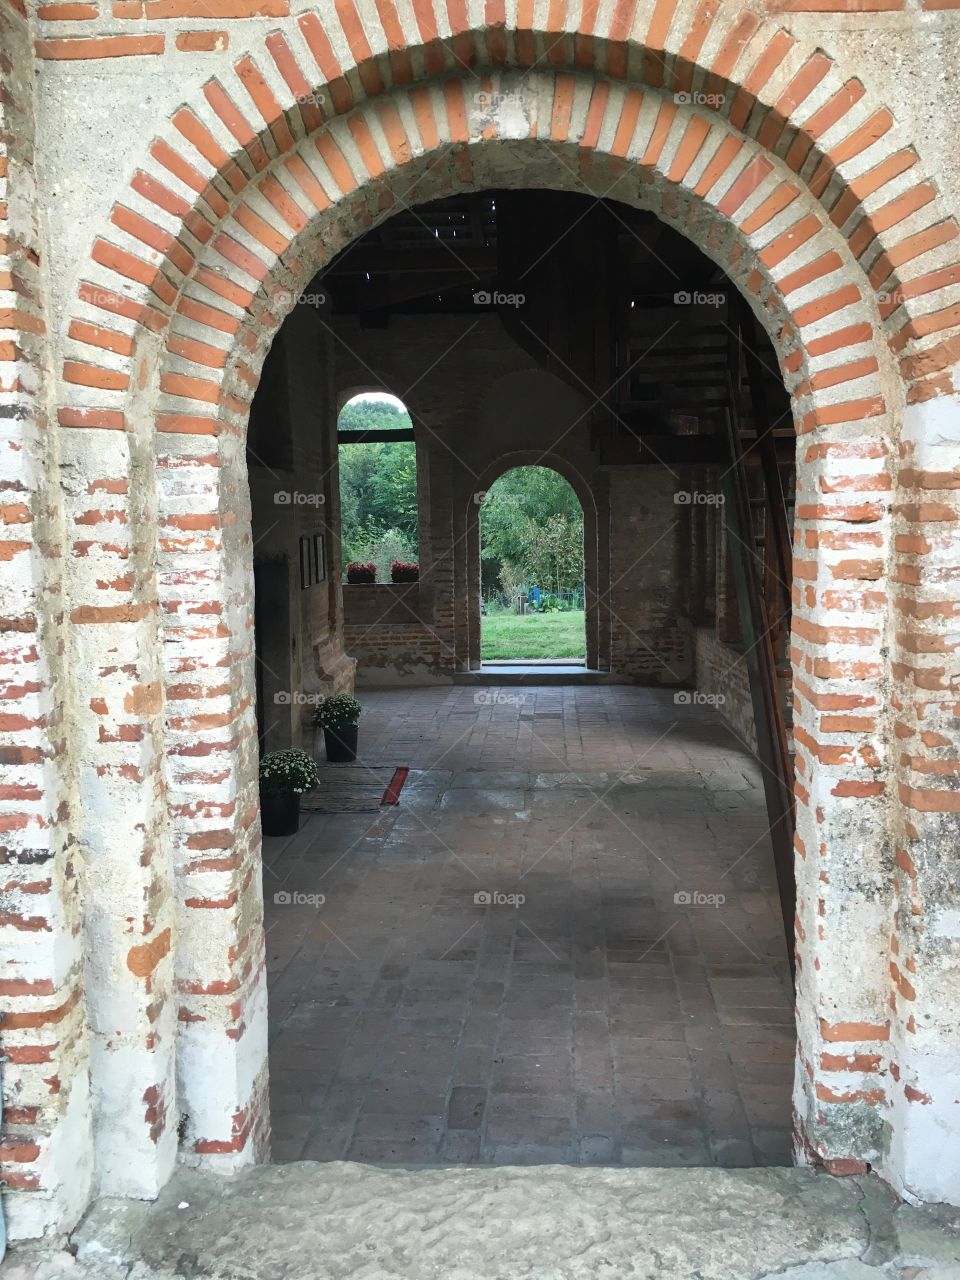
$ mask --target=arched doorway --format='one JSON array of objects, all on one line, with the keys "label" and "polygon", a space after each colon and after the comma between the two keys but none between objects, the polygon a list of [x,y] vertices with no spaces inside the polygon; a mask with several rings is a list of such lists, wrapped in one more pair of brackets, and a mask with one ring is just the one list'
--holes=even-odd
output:
[{"label": "arched doorway", "polygon": [[[176,407],[159,415],[161,428],[175,428],[167,433],[164,438],[169,442],[168,447],[178,449],[191,440],[191,434],[185,433],[177,429],[184,422],[183,415],[183,403],[178,401]],[[247,359],[238,353],[239,365],[236,361],[229,365],[224,375],[225,387],[240,389],[245,377],[241,366],[247,367]],[[223,1112],[223,1106],[229,1106],[228,1097],[221,1091],[211,1094],[205,1083],[201,1085],[201,1080],[197,1077],[196,1082],[201,1089],[201,1094],[206,1094],[207,1100],[201,1108],[211,1106],[213,1112]],[[256,339],[257,347],[265,345],[276,323],[279,323],[279,315],[275,315],[265,329],[264,322],[268,317],[261,311],[259,315],[259,321],[253,321],[253,328],[251,334],[256,331],[260,335]],[[242,596],[243,588],[242,556],[233,557],[231,553],[225,570],[228,582],[231,577],[237,577],[236,589]],[[286,288],[279,284],[279,280],[274,286],[274,296],[276,302],[283,311],[287,310],[289,300],[297,294],[296,289]],[[238,769],[237,778],[243,776],[248,778],[247,787],[250,788],[255,773],[252,768],[252,761],[248,755],[245,763],[238,762]],[[492,153],[482,147],[474,156],[475,171],[474,180],[477,180],[477,173],[482,172],[484,167]],[[558,161],[557,167],[554,171],[553,182],[562,186],[567,183],[570,178],[564,171],[563,161]],[[225,530],[224,550],[229,550],[233,539],[241,531],[235,526],[231,529]],[[792,243],[790,233],[785,233],[787,238],[782,248],[778,247],[777,253],[770,255],[780,261],[779,253],[787,253]],[[848,302],[843,298],[838,298],[837,305],[842,311],[850,307],[856,308],[856,300]],[[805,979],[815,984],[824,979],[822,973],[813,974],[808,971]],[[548,152],[538,152],[542,163],[546,165],[552,163],[552,158]],[[688,210],[685,206],[681,213],[691,217],[695,210],[700,212],[699,206],[690,205]],[[431,183],[436,184],[440,176],[439,166],[431,171]],[[191,929],[188,922],[184,922],[184,937],[191,936]],[[687,225],[684,218],[677,209],[676,219],[683,225]],[[174,383],[168,379],[165,385],[171,388],[180,387],[180,383]],[[205,1121],[198,1119],[198,1132],[205,1128]],[[188,1028],[183,1030],[182,1037],[188,1037],[192,1034]],[[326,252],[331,252],[335,242],[326,244]],[[829,417],[837,416],[830,406],[827,411]],[[241,551],[242,543],[238,543],[237,552]],[[577,175],[576,184],[580,183],[582,179]],[[247,1149],[245,1139],[242,1145],[242,1149]],[[284,267],[281,263],[278,268],[283,271]],[[854,411],[858,414],[864,411],[859,409]],[[189,1109],[189,1104],[184,1096],[184,1101]],[[424,179],[424,188],[429,186]],[[799,350],[803,359],[803,348]],[[197,1116],[201,1116],[201,1111],[197,1111]],[[876,412],[878,408],[873,408],[872,412]],[[205,1139],[196,1139],[202,1143]],[[243,399],[238,396],[238,403]],[[877,407],[882,407],[881,401]],[[668,208],[664,206],[664,213]],[[237,394],[232,391],[228,394]],[[187,1083],[184,1079],[184,1088]],[[243,352],[243,347],[238,349]],[[201,1106],[199,1101],[196,1106]]]},{"label": "arched doorway", "polygon": [[524,663],[559,665],[563,668],[585,667],[584,592],[584,514],[574,491],[560,474],[544,467],[524,467],[505,472],[484,495],[480,505],[481,559],[481,663],[498,665]]}]

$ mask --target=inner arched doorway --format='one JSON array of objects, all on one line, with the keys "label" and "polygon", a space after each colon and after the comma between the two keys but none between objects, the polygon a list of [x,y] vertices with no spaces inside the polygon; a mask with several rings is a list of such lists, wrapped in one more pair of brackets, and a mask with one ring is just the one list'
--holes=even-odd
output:
[{"label": "inner arched doorway", "polygon": [[523,663],[585,667],[584,593],[584,514],[574,490],[560,474],[545,467],[524,467],[507,470],[484,495],[480,506],[481,560],[481,662],[488,664]]}]

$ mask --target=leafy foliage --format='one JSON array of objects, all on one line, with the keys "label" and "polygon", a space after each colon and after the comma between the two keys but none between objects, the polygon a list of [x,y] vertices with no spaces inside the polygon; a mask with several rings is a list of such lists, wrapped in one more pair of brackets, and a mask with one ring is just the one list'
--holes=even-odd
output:
[{"label": "leafy foliage", "polygon": [[[386,581],[390,564],[393,559],[416,560],[418,546],[418,516],[415,445],[412,441],[348,443],[339,450],[341,513],[341,532],[344,561],[375,561],[380,581]],[[409,429],[412,424],[408,414],[389,402],[361,397],[349,402],[341,411],[337,427],[343,431]]]},{"label": "leafy foliage", "polygon": [[583,581],[583,514],[573,489],[563,477],[549,468],[525,466],[507,472],[488,490],[481,510],[482,568],[484,590],[489,593],[500,588],[508,599],[530,582],[550,592],[581,588]]},{"label": "leafy foliage", "polygon": [[338,430],[343,431],[398,430],[411,429],[412,422],[408,412],[389,401],[361,395],[352,399],[343,406],[338,419]]}]

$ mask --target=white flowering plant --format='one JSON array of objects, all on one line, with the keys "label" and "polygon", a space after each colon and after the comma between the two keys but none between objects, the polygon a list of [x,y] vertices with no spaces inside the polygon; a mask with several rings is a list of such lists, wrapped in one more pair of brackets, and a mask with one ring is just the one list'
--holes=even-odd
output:
[{"label": "white flowering plant", "polygon": [[319,780],[315,761],[305,752],[298,749],[285,749],[267,753],[261,758],[259,774],[261,790],[273,792],[290,792],[301,794],[317,786]]},{"label": "white flowering plant", "polygon": [[326,697],[318,706],[313,715],[312,720],[315,726],[336,730],[357,724],[362,711],[362,706],[358,700],[347,694],[338,694]]}]

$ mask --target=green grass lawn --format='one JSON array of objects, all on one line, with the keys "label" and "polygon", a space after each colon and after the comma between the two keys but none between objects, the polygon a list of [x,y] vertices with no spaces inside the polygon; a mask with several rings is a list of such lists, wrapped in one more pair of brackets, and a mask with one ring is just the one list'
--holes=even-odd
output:
[{"label": "green grass lawn", "polygon": [[585,653],[584,611],[575,611],[520,615],[508,612],[487,615],[481,618],[481,658],[485,661],[532,658],[583,658]]}]

